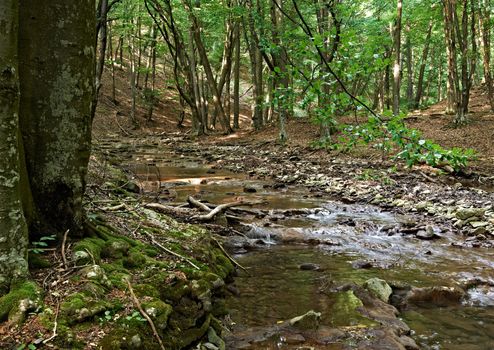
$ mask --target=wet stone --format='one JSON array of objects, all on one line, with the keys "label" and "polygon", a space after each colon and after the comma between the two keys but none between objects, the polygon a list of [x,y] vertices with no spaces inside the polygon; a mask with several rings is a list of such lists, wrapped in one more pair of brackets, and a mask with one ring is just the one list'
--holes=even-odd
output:
[{"label": "wet stone", "polygon": [[461,220],[466,220],[472,217],[479,217],[479,218],[484,216],[486,210],[483,208],[459,208],[456,213],[456,217]]},{"label": "wet stone", "polygon": [[313,263],[304,263],[299,266],[299,267],[301,270],[305,270],[320,271],[321,269],[322,268],[318,265]]},{"label": "wet stone", "polygon": [[386,281],[378,278],[371,278],[365,282],[363,286],[376,297],[383,301],[387,303],[391,294],[392,294],[392,290],[390,286],[388,285]]},{"label": "wet stone", "polygon": [[292,345],[304,343],[307,340],[301,334],[291,333],[289,334],[284,336],[284,339],[287,344]]},{"label": "wet stone", "polygon": [[248,193],[256,193],[257,191],[257,190],[254,186],[250,185],[245,185],[243,189],[243,192]]},{"label": "wet stone", "polygon": [[352,262],[352,267],[355,269],[369,269],[374,267],[373,263],[369,261],[359,260]]},{"label": "wet stone", "polygon": [[318,327],[321,317],[321,313],[316,312],[312,310],[311,310],[305,314],[291,319],[289,322],[290,325],[300,329],[308,330],[315,329]]}]

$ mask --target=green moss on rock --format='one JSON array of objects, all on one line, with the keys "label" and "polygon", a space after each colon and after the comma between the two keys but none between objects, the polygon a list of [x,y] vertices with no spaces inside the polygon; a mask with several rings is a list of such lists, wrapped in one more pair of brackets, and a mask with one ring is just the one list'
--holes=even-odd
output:
[{"label": "green moss on rock", "polygon": [[154,298],[153,299],[146,301],[142,303],[142,307],[151,318],[155,324],[158,329],[164,330],[167,326],[168,320],[173,310],[172,306],[158,299]]},{"label": "green moss on rock", "polygon": [[101,260],[101,255],[102,251],[105,246],[106,242],[102,239],[98,238],[87,238],[80,241],[75,244],[73,249],[74,253],[74,259],[79,266],[88,264],[93,263],[99,263]]},{"label": "green moss on rock", "polygon": [[4,322],[7,318],[14,323],[19,323],[23,322],[26,313],[37,307],[41,302],[41,292],[35,282],[27,281],[16,286],[13,286],[9,293],[0,298],[0,322]]}]

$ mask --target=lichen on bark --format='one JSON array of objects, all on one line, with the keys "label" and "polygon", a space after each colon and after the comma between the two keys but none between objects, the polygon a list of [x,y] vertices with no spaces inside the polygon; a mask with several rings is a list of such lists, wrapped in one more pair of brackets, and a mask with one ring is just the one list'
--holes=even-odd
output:
[{"label": "lichen on bark", "polygon": [[26,222],[23,213],[20,190],[20,160],[18,148],[19,100],[19,86],[17,54],[18,2],[14,0],[0,1],[0,21],[1,25],[0,32],[0,296],[7,294],[13,286],[23,281],[26,277],[28,272],[27,257],[27,247],[28,243]]},{"label": "lichen on bark", "polygon": [[29,184],[37,213],[35,222],[30,223],[31,231],[63,233],[68,228],[73,235],[82,232],[84,217],[82,206],[82,197],[85,189],[87,166],[90,152],[91,136],[91,105],[94,93],[95,17],[94,4],[90,1],[74,3],[62,0],[20,0],[20,67],[20,77],[22,92],[20,109],[21,125]]}]

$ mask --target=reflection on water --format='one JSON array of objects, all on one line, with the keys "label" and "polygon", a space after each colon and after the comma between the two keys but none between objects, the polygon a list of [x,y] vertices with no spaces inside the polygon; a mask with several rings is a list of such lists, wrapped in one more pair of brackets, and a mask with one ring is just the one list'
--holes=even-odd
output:
[{"label": "reflection on water", "polygon": [[[448,273],[440,274],[428,274],[425,269],[352,269],[352,261],[362,257],[356,252],[351,255],[341,253],[337,254],[325,250],[299,246],[273,246],[266,249],[235,257],[241,264],[249,269],[250,276],[243,274],[236,278],[235,284],[241,294],[227,298],[227,305],[231,311],[232,320],[237,324],[236,329],[241,330],[249,327],[274,325],[278,320],[285,320],[304,313],[312,309],[322,313],[322,325],[337,326],[345,325],[350,320],[334,319],[330,311],[337,295],[325,292],[328,284],[350,282],[362,283],[369,278],[378,277],[390,281],[399,281],[409,283],[416,286],[453,285],[455,282]],[[415,332],[414,338],[423,349],[461,349],[465,350],[494,349],[494,307],[464,307],[432,308],[415,308],[403,313],[403,319]],[[313,263],[321,266],[321,271],[304,271],[298,267],[305,263]]]}]

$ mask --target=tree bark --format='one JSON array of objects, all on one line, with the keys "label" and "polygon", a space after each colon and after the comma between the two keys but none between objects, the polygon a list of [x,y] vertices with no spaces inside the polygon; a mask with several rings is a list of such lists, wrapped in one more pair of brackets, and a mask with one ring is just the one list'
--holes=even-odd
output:
[{"label": "tree bark", "polygon": [[0,233],[0,296],[8,293],[13,286],[25,279],[28,273],[27,256],[28,236],[27,227],[23,211],[20,188],[21,169],[19,147],[19,100],[20,96],[18,70],[18,17],[19,5],[18,0],[7,0],[0,2],[0,21],[4,30],[0,30]]},{"label": "tree bark", "polygon": [[402,0],[397,0],[397,13],[396,22],[394,30],[394,41],[395,59],[393,69],[393,114],[398,116],[400,108],[400,96],[401,74],[401,32],[402,10]]},{"label": "tree bark", "polygon": [[410,23],[407,23],[406,28],[406,53],[407,75],[407,95],[406,93],[408,108],[412,108],[414,106],[413,85],[413,69],[412,71],[413,63],[413,58],[412,45],[410,31]]},{"label": "tree bark", "polygon": [[451,0],[446,0],[444,4],[444,22],[446,46],[448,61],[447,97],[446,114],[452,114],[456,112],[458,101],[460,97],[457,94],[459,87],[456,50],[456,40],[454,26],[456,7]]},{"label": "tree bark", "polygon": [[487,87],[488,97],[491,109],[494,113],[494,89],[492,79],[492,75],[490,67],[491,53],[491,49],[490,42],[491,38],[490,17],[490,0],[482,0],[483,6],[484,11],[479,14],[480,22],[480,29],[482,33],[481,37],[482,47],[483,69],[485,83]]},{"label": "tree bark", "polygon": [[99,96],[99,92],[102,85],[101,80],[104,69],[105,58],[106,54],[107,42],[107,28],[108,30],[107,22],[108,4],[108,0],[100,0],[99,8],[98,11],[99,17],[97,18],[98,22],[97,29],[97,37],[99,42],[97,46],[98,50],[98,55],[96,65],[95,89],[94,100],[92,105],[91,118],[94,119],[95,114]]},{"label": "tree bark", "polygon": [[201,33],[198,19],[194,13],[191,5],[188,0],[183,0],[182,2],[187,10],[191,23],[194,41],[196,45],[200,59],[206,75],[208,84],[211,90],[214,104],[219,114],[220,122],[226,134],[234,132],[225,113],[224,107],[222,103],[221,95],[219,87],[216,83],[210,62],[205,48],[201,38]]},{"label": "tree bark", "polygon": [[234,129],[239,129],[240,109],[240,69],[241,59],[240,55],[241,47],[240,31],[241,31],[240,27],[240,23],[238,20],[235,24],[235,43],[234,50],[235,54],[234,63],[234,77],[233,100],[234,101],[233,112],[234,116],[233,121],[233,125]]},{"label": "tree bark", "polygon": [[71,2],[64,0],[20,0],[19,72],[21,89],[20,119],[28,176],[37,216],[33,222],[29,222],[33,234],[50,232],[62,234],[69,228],[72,235],[82,233],[85,218],[82,206],[91,141],[91,114],[94,92],[96,28],[94,0]]},{"label": "tree bark", "polygon": [[259,47],[259,39],[256,32],[254,15],[262,16],[259,7],[259,6],[254,7],[253,1],[249,0],[248,3],[249,14],[247,23],[250,35],[250,40],[246,30],[244,32],[248,48],[251,65],[251,73],[253,89],[253,93],[252,120],[253,125],[256,130],[260,130],[263,125],[263,76],[262,72],[263,60],[261,51]]}]

